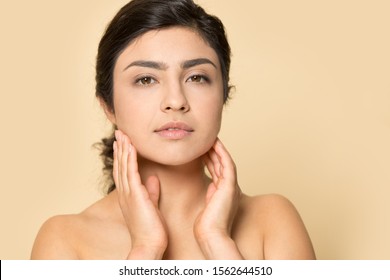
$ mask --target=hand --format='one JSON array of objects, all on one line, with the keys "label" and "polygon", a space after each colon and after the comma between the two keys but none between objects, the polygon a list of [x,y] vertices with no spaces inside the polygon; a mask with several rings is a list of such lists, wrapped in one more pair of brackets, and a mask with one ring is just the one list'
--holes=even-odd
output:
[{"label": "hand", "polygon": [[160,187],[158,178],[154,176],[149,177],[143,186],[138,170],[137,155],[135,147],[130,143],[130,139],[118,129],[115,133],[116,139],[114,143],[114,151],[113,174],[114,180],[118,193],[119,203],[131,237],[131,243],[132,247],[127,259],[161,259],[166,249],[168,241],[166,227],[158,207],[158,203],[160,192]]},{"label": "hand", "polygon": [[204,161],[211,175],[212,179],[207,191],[205,207],[196,220],[194,226],[194,230],[195,236],[203,252],[207,258],[214,258],[218,259],[225,258],[232,258],[243,259],[234,242],[231,238],[231,232],[232,226],[240,201],[241,191],[238,185],[235,165],[230,155],[218,138],[215,143],[208,153],[204,157]]}]

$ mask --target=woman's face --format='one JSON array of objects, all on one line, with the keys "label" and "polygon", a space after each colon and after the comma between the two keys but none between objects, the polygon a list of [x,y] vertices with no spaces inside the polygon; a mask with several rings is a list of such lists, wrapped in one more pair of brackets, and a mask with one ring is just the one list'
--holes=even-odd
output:
[{"label": "woman's face", "polygon": [[129,137],[141,157],[161,164],[176,165],[187,163],[201,156],[211,148],[220,130],[223,105],[223,87],[222,76],[219,61],[216,53],[195,31],[181,27],[176,27],[148,32],[138,38],[128,46],[118,58],[114,71],[114,102],[115,114],[108,117]]}]

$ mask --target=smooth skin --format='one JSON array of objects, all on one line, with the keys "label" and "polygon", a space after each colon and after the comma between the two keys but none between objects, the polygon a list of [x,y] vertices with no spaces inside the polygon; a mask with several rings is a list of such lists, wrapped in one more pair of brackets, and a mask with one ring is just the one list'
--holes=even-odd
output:
[{"label": "smooth skin", "polygon": [[[109,120],[119,128],[115,133],[113,176],[117,189],[79,214],[56,216],[45,222],[37,236],[31,255],[31,259],[314,259],[315,255],[309,236],[297,211],[287,199],[278,195],[262,195],[250,197],[242,193],[238,183],[236,167],[232,158],[218,137],[223,107],[223,90],[220,66],[216,52],[195,32],[187,28],[176,27],[146,33],[130,44],[118,58],[114,71],[114,112],[101,102]],[[192,128],[191,133],[178,139],[165,138],[156,132],[161,126],[171,121],[184,123]],[[205,168],[209,171],[210,177],[205,174]]]}]

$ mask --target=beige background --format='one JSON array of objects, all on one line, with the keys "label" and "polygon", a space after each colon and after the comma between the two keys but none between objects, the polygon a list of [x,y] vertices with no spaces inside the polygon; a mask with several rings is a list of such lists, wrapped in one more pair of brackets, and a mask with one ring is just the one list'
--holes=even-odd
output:
[{"label": "beige background", "polygon": [[[248,194],[279,193],[289,198],[301,213],[320,259],[390,259],[390,203],[390,68],[390,1],[347,1],[343,0],[313,1],[198,0],[208,11],[219,16],[225,22],[233,52],[232,81],[236,86],[234,97],[226,109],[221,137],[237,162],[241,186]],[[42,0],[18,2],[1,0],[0,9],[1,149],[1,171],[0,218],[1,224],[0,259],[27,259],[35,236],[41,224],[51,215],[79,212],[101,196],[99,157],[91,145],[105,135],[108,125],[94,97],[94,62],[98,41],[108,21],[126,1],[101,0],[63,1]]]}]

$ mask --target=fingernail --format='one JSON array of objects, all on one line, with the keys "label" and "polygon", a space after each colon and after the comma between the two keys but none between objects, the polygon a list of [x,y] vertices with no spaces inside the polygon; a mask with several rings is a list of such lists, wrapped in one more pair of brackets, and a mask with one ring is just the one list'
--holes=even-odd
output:
[{"label": "fingernail", "polygon": [[119,141],[120,140],[119,137],[119,131],[118,130],[114,130],[116,131],[114,132],[116,140]]}]

